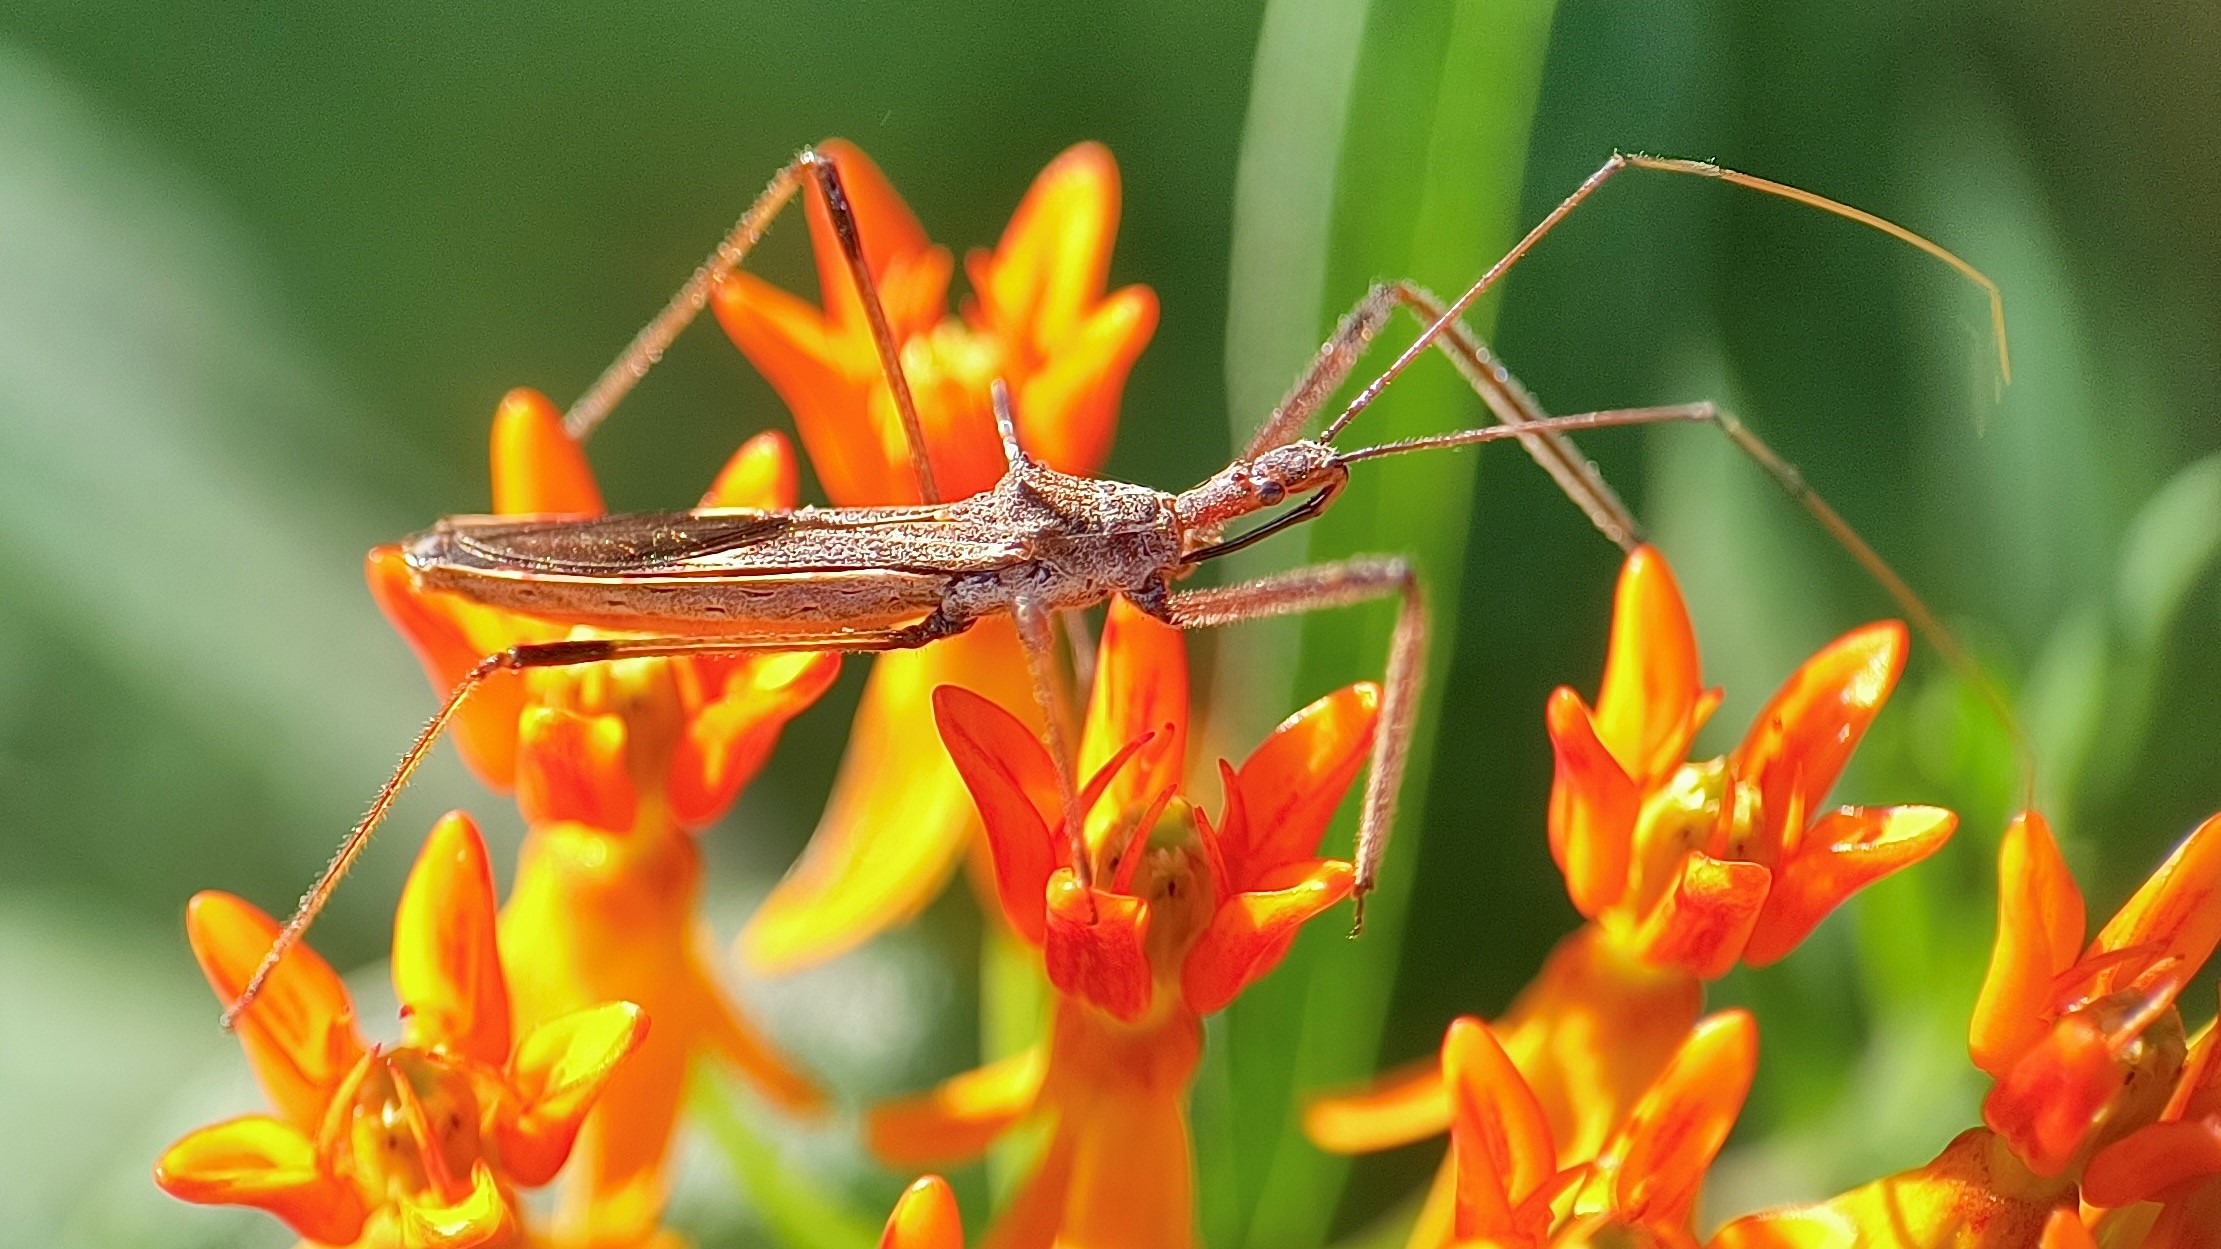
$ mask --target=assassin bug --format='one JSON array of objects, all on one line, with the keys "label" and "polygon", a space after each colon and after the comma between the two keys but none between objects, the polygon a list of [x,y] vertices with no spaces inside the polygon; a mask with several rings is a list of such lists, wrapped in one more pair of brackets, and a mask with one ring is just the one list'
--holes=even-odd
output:
[{"label": "assassin bug", "polygon": [[[835,161],[809,149],[780,171],[719,246],[564,418],[571,436],[583,440],[663,354],[808,179],[822,195],[874,341],[924,503],[912,507],[712,510],[575,519],[451,516],[400,545],[421,584],[484,604],[616,635],[528,644],[485,657],[446,697],[285,926],[223,1021],[232,1025],[324,904],[471,691],[498,672],[661,656],[769,650],[887,651],[928,645],[999,613],[1016,622],[1058,766],[1067,837],[1081,838],[1053,659],[1053,614],[1090,608],[1118,594],[1169,625],[1197,628],[1395,598],[1398,604],[1356,845],[1358,921],[1385,849],[1415,713],[1426,635],[1421,583],[1409,563],[1396,557],[1361,557],[1210,589],[1175,589],[1195,568],[1322,514],[1347,483],[1350,466],[1383,456],[1517,438],[1609,539],[1626,548],[1640,540],[1633,515],[1564,436],[1582,429],[1676,422],[1715,424],[1805,506],[1891,594],[1957,668],[1975,669],[1919,599],[1789,465],[1732,416],[1705,402],[1550,417],[1462,322],[1462,314],[1571,212],[1619,172],[1640,169],[1710,178],[1817,208],[1887,234],[1948,264],[1988,293],[2002,376],[2009,376],[2001,298],[1993,282],[1952,253],[1898,225],[1813,193],[1702,162],[1616,153],[1460,295],[1446,304],[1410,282],[1376,284],[1342,321],[1242,454],[1221,471],[1183,493],[1057,473],[1031,460],[1017,438],[1007,390],[997,381],[991,397],[1008,468],[996,487],[967,499],[944,502],[934,480],[917,411]],[[1443,351],[1486,403],[1498,424],[1345,451],[1334,440],[1429,347]],[[1426,328],[1315,437],[1301,437],[1398,306],[1418,316]],[[1231,537],[1233,523],[1292,504]],[[1071,859],[1084,884],[1090,857],[1077,847]]]}]

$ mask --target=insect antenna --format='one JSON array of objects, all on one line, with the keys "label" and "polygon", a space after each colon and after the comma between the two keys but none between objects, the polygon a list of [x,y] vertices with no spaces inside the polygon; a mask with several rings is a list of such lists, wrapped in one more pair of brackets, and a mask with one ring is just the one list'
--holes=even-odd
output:
[{"label": "insect antenna", "polygon": [[[1987,297],[1997,353],[1999,386],[2010,383],[2011,367],[2002,296],[1996,283],[1964,259],[1918,233],[1868,212],[1806,190],[1701,161],[1616,152],[1475,281],[1347,405],[1319,437],[1329,444],[1431,345],[1458,325],[1463,314],[1530,250],[1617,173],[1634,169],[1706,178],[1806,206],[1872,229],[1943,262],[1980,289]],[[1973,688],[2008,734],[2019,762],[2026,796],[2034,801],[2035,753],[2005,697],[1966,649],[1904,579],[1805,480],[1800,471],[1737,419],[1709,404],[1688,405],[1683,415],[1667,416],[1663,408],[1633,420],[1639,409],[1618,413],[1612,424],[1647,424],[1679,420],[1713,423],[1806,511],[1884,591],[1953,671]],[[1464,446],[1516,435],[1499,426],[1410,439],[1347,453],[1341,457],[1345,464],[1408,451]],[[1519,427],[1536,434],[1544,421]]]}]

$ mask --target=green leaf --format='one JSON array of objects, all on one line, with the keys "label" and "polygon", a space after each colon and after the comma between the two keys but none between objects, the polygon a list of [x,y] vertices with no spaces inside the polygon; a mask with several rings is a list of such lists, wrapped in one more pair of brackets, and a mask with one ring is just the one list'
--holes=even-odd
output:
[{"label": "green leaf", "polygon": [[[1345,84],[1350,105],[1342,118],[1308,115],[1320,151],[1338,151],[1331,221],[1305,220],[1315,238],[1295,238],[1279,201],[1260,193],[1237,204],[1237,253],[1264,237],[1296,256],[1327,257],[1311,345],[1378,279],[1404,277],[1453,292],[1469,282],[1514,241],[1527,141],[1553,12],[1550,3],[1376,3],[1365,16],[1353,77],[1330,54],[1316,71],[1326,92]],[[1227,1018],[1233,1166],[1246,1226],[1218,1241],[1274,1247],[1322,1243],[1338,1204],[1349,1164],[1321,1154],[1302,1137],[1292,1110],[1302,1092],[1367,1075],[1375,1064],[1399,957],[1414,849],[1425,827],[1434,728],[1457,622],[1444,605],[1456,603],[1474,487],[1475,457],[1434,454],[1370,463],[1329,515],[1311,527],[1309,557],[1315,563],[1370,551],[1407,555],[1421,568],[1432,605],[1429,675],[1398,825],[1399,844],[1368,907],[1364,939],[1348,942],[1326,922],[1313,926],[1280,973],[1252,989]],[[1354,679],[1379,677],[1386,652],[1393,608],[1386,605],[1303,618],[1292,695],[1264,709],[1276,713]],[[1397,384],[1360,422],[1367,442],[1481,422],[1479,401],[1443,362],[1428,359]],[[1259,81],[1301,72],[1278,59],[1301,54],[1305,43],[1291,36],[1260,48]],[[1248,147],[1294,141],[1253,119]],[[1251,675],[1286,661],[1243,645]],[[1235,300],[1294,297],[1261,278],[1265,295],[1237,292]],[[1493,308],[1486,304],[1469,320],[1486,334]],[[1258,384],[1236,381],[1236,396],[1266,393]],[[1276,5],[1266,29],[1295,20]],[[1236,338],[1233,347],[1263,350],[1262,345]],[[1344,9],[1316,20],[1346,20]]]}]

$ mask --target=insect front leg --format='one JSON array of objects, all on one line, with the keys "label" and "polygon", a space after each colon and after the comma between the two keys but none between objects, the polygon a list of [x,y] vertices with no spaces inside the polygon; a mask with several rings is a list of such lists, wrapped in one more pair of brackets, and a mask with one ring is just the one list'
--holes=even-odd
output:
[{"label": "insect front leg", "polygon": [[[1375,284],[1339,323],[1286,396],[1255,435],[1244,454],[1247,459],[1299,437],[1328,398],[1339,389],[1394,310],[1400,305],[1428,326],[1442,322],[1447,310],[1443,301],[1414,282],[1402,280]],[[1629,551],[1640,542],[1640,528],[1633,515],[1589,460],[1560,434],[1545,431],[1519,437],[1524,447],[1609,540]],[[1446,356],[1503,426],[1526,426],[1549,418],[1531,392],[1513,376],[1461,319],[1451,318],[1430,342]]]},{"label": "insect front leg", "polygon": [[366,847],[391,808],[471,694],[500,672],[577,666],[638,658],[787,651],[873,652],[915,648],[965,630],[972,621],[937,610],[915,624],[885,629],[738,638],[686,637],[587,638],[520,645],[482,658],[448,693],[285,924],[235,1001],[223,1010],[222,1025],[228,1031],[257,997],[285,954],[300,941]]},{"label": "insect front leg", "polygon": [[1067,727],[1070,715],[1067,693],[1056,669],[1056,648],[1051,613],[1032,598],[1018,597],[1011,606],[1012,615],[1026,655],[1028,673],[1044,717],[1048,744],[1054,762],[1072,866],[1077,881],[1084,891],[1092,884],[1092,861],[1087,849],[1077,794],[1073,752]]},{"label": "insect front leg", "polygon": [[1382,704],[1362,807],[1355,853],[1357,873],[1353,896],[1357,910],[1355,929],[1362,929],[1364,897],[1373,889],[1390,830],[1410,744],[1425,660],[1426,628],[1423,594],[1418,575],[1405,559],[1389,557],[1362,557],[1308,567],[1229,586],[1172,593],[1164,604],[1165,619],[1181,628],[1207,627],[1354,605],[1391,596],[1400,599],[1383,682]]}]

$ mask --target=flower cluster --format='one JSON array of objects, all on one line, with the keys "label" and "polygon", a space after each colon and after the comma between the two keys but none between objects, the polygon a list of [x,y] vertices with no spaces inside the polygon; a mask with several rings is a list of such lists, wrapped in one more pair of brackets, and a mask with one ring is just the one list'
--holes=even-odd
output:
[{"label": "flower cluster", "polygon": [[[2178,1004],[2221,941],[2221,815],[2199,828],[2093,938],[2080,892],[2042,815],[2023,813],[2000,843],[1997,944],[1968,1032],[1972,1064],[1993,1080],[1980,1117],[1930,1162],[1823,1201],[1740,1216],[1702,1236],[1699,1195],[1752,1090],[1762,1050],[1753,1014],[1705,1008],[1713,981],[1787,957],[1856,892],[1937,852],[1959,821],[1940,807],[1830,805],[1832,791],[1903,673],[1909,636],[1895,621],[1851,630],[1795,670],[1726,754],[1690,758],[1722,695],[1704,685],[1689,611],[1663,556],[1642,548],[1621,572],[1598,696],[1555,690],[1541,724],[1555,752],[1546,839],[1580,920],[1500,1018],[1451,1020],[1434,1056],[1302,1107],[1302,1127],[1320,1149],[1356,1155],[1447,1135],[1447,1152],[1407,1236],[1414,1249],[1697,1249],[2188,1249],[2221,1241],[2221,1041],[2186,1026]],[[307,947],[292,949],[238,1025],[271,1111],[193,1131],[160,1157],[155,1180],[180,1199],[266,1210],[311,1244],[420,1247],[673,1245],[663,1219],[690,1066],[721,1061],[777,1113],[818,1115],[831,1099],[750,1020],[726,985],[703,914],[700,833],[717,823],[840,671],[837,655],[699,652],[494,674],[460,709],[453,737],[480,780],[515,797],[528,830],[506,904],[477,829],[458,812],[434,827],[398,904],[391,961],[399,1039],[366,1041],[338,976]],[[866,1145],[901,1175],[966,1164],[1005,1144],[1023,1173],[983,1226],[997,1249],[1182,1249],[1200,1242],[1190,1106],[1212,1017],[1279,968],[1308,924],[1350,897],[1356,869],[1321,848],[1376,734],[1380,689],[1352,683],[1287,716],[1244,760],[1193,773],[1187,639],[1128,601],[1111,601],[1092,657],[1074,757],[1054,756],[1016,632],[1006,622],[875,661],[832,796],[808,850],[744,928],[737,956],[759,974],[793,970],[843,953],[923,908],[972,849],[982,905],[1048,992],[1034,1045],[864,1115]],[[996,247],[967,257],[970,298],[948,314],[954,267],[863,153],[837,141],[822,148],[838,165],[917,406],[934,479],[958,498],[991,487],[1006,470],[987,395],[998,378],[1015,392],[1020,441],[1050,468],[1092,474],[1106,457],[1125,379],[1156,324],[1147,289],[1107,290],[1118,172],[1101,147],[1072,147],[1040,174]],[[910,450],[825,204],[812,184],[805,205],[822,284],[816,305],[741,273],[713,293],[715,316],[788,404],[817,481],[843,507],[918,503]],[[396,547],[368,557],[371,594],[442,692],[509,647],[613,635],[485,605],[422,583]],[[547,399],[519,389],[494,414],[492,510],[553,520],[604,512],[593,472]],[[278,928],[245,901],[207,892],[188,907],[187,937],[217,995],[234,1002]],[[784,437],[766,433],[740,447],[698,501],[704,509],[794,510],[801,468]],[[904,1192],[885,1223],[881,1249],[963,1249],[954,1190],[929,1173]],[[560,1177],[560,1203],[524,1199]]]}]

